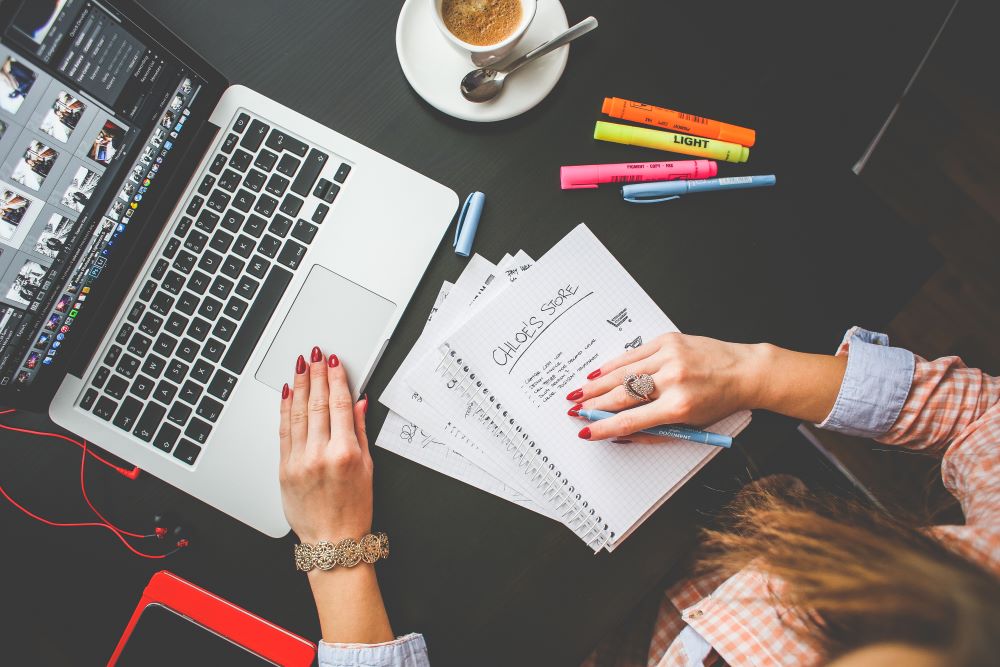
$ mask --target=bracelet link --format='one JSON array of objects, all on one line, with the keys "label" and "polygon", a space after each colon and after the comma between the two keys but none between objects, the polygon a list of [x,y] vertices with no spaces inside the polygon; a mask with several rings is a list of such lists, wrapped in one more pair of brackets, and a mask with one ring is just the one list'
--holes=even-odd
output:
[{"label": "bracelet link", "polygon": [[377,560],[387,558],[389,554],[388,537],[384,532],[366,534],[359,540],[344,538],[335,544],[324,540],[314,545],[306,543],[297,544],[294,548],[294,556],[295,566],[298,571],[307,572],[315,568],[322,570],[330,570],[337,566],[351,568],[361,563],[374,564]]}]

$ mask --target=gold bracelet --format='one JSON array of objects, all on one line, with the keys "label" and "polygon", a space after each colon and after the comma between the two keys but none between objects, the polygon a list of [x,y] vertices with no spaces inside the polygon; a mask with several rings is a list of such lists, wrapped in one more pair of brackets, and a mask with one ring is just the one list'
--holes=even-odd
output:
[{"label": "gold bracelet", "polygon": [[365,535],[357,541],[352,538],[345,538],[334,544],[327,541],[321,541],[314,545],[305,543],[295,544],[294,551],[295,566],[298,571],[307,572],[315,567],[324,570],[330,570],[336,566],[353,567],[362,562],[374,564],[377,560],[387,558],[389,554],[388,537],[384,532]]}]

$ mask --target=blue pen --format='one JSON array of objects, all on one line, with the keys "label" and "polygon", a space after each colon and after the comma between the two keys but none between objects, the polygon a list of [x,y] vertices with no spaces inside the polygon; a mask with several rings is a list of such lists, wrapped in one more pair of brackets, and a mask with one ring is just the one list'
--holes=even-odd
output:
[{"label": "blue pen", "polygon": [[[728,448],[732,446],[732,438],[729,436],[681,426],[669,425],[661,425],[642,430],[641,433],[690,441],[719,447]],[[596,421],[612,417],[616,414],[608,411],[583,409],[578,412],[579,416],[591,421]]]},{"label": "blue pen", "polygon": [[621,188],[624,200],[631,203],[655,203],[667,201],[689,193],[708,192],[722,190],[764,187],[773,186],[776,182],[776,176],[772,174],[721,178],[652,182],[626,185]]}]

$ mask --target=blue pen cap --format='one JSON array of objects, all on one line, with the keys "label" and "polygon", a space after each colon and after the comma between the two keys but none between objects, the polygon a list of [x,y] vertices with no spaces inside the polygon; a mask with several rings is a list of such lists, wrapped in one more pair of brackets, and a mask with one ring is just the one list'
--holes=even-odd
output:
[{"label": "blue pen cap", "polygon": [[640,183],[622,186],[622,192],[624,200],[631,203],[656,203],[675,198],[688,192],[687,182],[682,180]]},{"label": "blue pen cap", "polygon": [[471,254],[473,244],[482,212],[485,204],[485,194],[478,191],[470,194],[464,203],[458,218],[453,246],[457,255],[467,257]]}]

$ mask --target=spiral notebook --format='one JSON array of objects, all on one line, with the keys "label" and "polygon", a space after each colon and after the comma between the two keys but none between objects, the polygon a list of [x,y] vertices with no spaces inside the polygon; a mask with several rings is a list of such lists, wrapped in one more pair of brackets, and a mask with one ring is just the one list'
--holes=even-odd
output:
[{"label": "spiral notebook", "polygon": [[[565,394],[584,383],[586,374],[600,363],[676,327],[584,224],[578,226],[523,275],[453,330],[409,368],[404,381],[480,449],[499,478],[524,491],[595,550],[612,550],[719,451],[716,447],[674,440],[658,445],[585,442],[576,437],[582,423],[566,414]],[[750,414],[737,413],[708,428],[734,436],[749,424]]]}]

